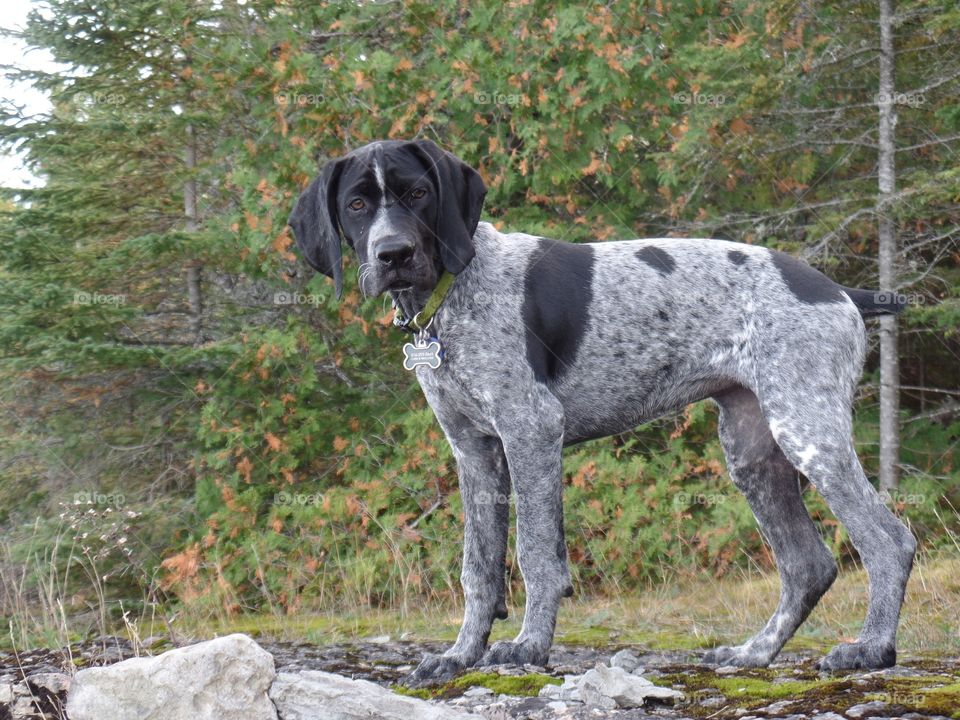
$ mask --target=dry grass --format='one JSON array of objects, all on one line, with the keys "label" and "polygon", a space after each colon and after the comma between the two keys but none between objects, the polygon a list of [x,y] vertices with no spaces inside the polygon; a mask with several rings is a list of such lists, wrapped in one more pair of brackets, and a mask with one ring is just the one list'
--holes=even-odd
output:
[{"label": "dry grass", "polygon": [[[559,643],[617,644],[634,643],[659,649],[688,649],[741,642],[763,625],[777,603],[780,582],[774,573],[746,572],[719,579],[708,576],[689,577],[614,598],[576,598],[562,603],[556,639]],[[350,609],[337,614],[259,615],[215,620],[182,617],[178,623],[180,634],[200,638],[235,630],[281,640],[306,640],[319,643],[341,642],[385,635],[403,639],[451,641],[456,635],[462,615],[462,607],[440,602],[426,603],[411,611]],[[960,652],[960,636],[957,619],[960,615],[960,557],[922,557],[918,559],[908,589],[899,634],[899,650],[911,654]],[[863,570],[847,570],[839,578],[786,649],[824,650],[841,641],[854,639],[866,613],[868,580]],[[491,640],[510,638],[519,630],[523,607],[513,607],[508,620],[496,624]]]}]

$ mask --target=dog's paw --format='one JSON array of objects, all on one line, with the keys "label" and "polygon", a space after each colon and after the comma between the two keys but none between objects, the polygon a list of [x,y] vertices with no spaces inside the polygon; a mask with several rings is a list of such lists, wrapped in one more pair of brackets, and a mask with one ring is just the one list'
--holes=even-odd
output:
[{"label": "dog's paw", "polygon": [[509,664],[521,666],[527,664],[545,666],[549,656],[549,649],[544,650],[536,647],[528,641],[499,641],[491,646],[480,661],[479,665],[490,665]]},{"label": "dog's paw", "polygon": [[705,664],[721,666],[754,667],[766,667],[772,659],[769,653],[763,653],[745,644],[740,646],[720,646],[712,649],[705,654],[702,661]]},{"label": "dog's paw", "polygon": [[822,671],[829,671],[851,669],[877,669],[891,667],[896,664],[896,651],[894,646],[887,644],[864,642],[859,642],[840,644],[833,648],[818,664],[818,669]]},{"label": "dog's paw", "polygon": [[409,688],[416,688],[443,683],[452,679],[464,671],[468,665],[460,655],[443,655],[429,654],[424,656],[420,663],[412,673],[402,680],[401,684]]}]

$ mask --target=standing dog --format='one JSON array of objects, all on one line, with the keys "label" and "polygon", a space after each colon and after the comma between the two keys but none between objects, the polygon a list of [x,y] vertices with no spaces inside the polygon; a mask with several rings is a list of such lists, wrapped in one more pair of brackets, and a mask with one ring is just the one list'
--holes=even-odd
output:
[{"label": "standing dog", "polygon": [[[824,669],[888,667],[896,662],[895,634],[916,545],[911,533],[885,506],[865,476],[852,443],[851,403],[864,360],[864,316],[898,312],[900,305],[886,294],[842,287],[793,257],[766,248],[718,240],[660,239],[571,244],[518,233],[502,234],[479,218],[486,190],[477,172],[429,140],[375,142],[328,163],[300,197],[289,222],[308,264],[334,280],[338,296],[342,290],[341,235],[360,258],[360,290],[369,297],[389,291],[402,318],[414,319],[430,305],[430,323],[418,346],[438,348],[433,363],[416,367],[416,376],[457,458],[465,521],[462,584],[466,595],[465,617],[456,643],[442,655],[425,657],[409,680],[414,684],[443,679],[477,663],[547,663],[560,599],[572,594],[563,527],[561,454],[563,446],[630,430],[643,422],[709,397],[720,406],[720,437],[733,482],[743,491],[776,557],[781,583],[780,603],[763,629],[740,646],[714,648],[705,662],[754,667],[770,663],[836,578],[836,565],[802,503],[800,472],[812,483],[847,530],[867,570],[870,587],[869,608],[858,641],[835,646],[819,664]],[[494,618],[505,618],[505,559],[511,486],[516,495],[518,557],[527,593],[522,630],[514,640],[486,646]]]}]

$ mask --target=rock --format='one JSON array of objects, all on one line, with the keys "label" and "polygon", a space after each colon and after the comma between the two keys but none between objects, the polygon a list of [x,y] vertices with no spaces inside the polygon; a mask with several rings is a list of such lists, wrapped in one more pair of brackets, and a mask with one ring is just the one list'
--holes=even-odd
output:
[{"label": "rock", "polygon": [[832,712],[826,712],[822,713],[816,714],[811,717],[811,720],[844,720],[844,718],[836,713]]},{"label": "rock", "polygon": [[80,670],[74,677],[68,696],[67,713],[72,720],[172,720],[277,720],[276,712],[266,693],[275,677],[273,657],[245,635],[234,634],[228,636],[169,651],[158,656],[134,658],[109,666]]},{"label": "rock", "polygon": [[578,703],[582,702],[578,684],[580,676],[566,675],[563,685],[547,684],[541,688],[539,695],[541,697],[568,703]]},{"label": "rock", "polygon": [[71,677],[63,673],[55,672],[53,673],[40,673],[31,675],[27,678],[27,682],[35,692],[40,689],[45,690],[50,693],[56,695],[63,693],[67,693],[71,685]]},{"label": "rock", "polygon": [[553,698],[559,698],[563,688],[559,685],[551,684],[545,684],[540,690],[538,694],[540,697]]},{"label": "rock", "polygon": [[10,707],[10,718],[13,720],[24,720],[36,718],[36,708],[32,699],[28,696],[17,697],[15,702]]},{"label": "rock", "polygon": [[631,674],[619,667],[609,667],[598,663],[596,667],[583,675],[578,682],[581,698],[587,705],[594,705],[607,709],[641,707],[647,699],[667,700],[674,701],[683,698],[683,692],[655,685],[645,678]]},{"label": "rock", "polygon": [[609,664],[612,667],[617,667],[621,668],[627,672],[632,673],[639,668],[640,662],[633,652],[628,649],[623,649],[614,654],[611,658]]},{"label": "rock", "polygon": [[742,668],[735,666],[731,666],[720,666],[716,668],[714,672],[719,675],[735,674],[741,671]]},{"label": "rock", "polygon": [[855,705],[847,709],[845,713],[848,717],[855,718],[860,718],[871,713],[884,711],[889,707],[887,703],[880,701],[873,701],[871,702]]},{"label": "rock", "polygon": [[755,709],[754,712],[763,713],[771,715],[780,715],[791,705],[795,702],[791,700],[782,700],[773,703],[767,706]]},{"label": "rock", "polygon": [[306,670],[297,673],[279,672],[268,693],[282,720],[357,720],[373,718],[385,720],[483,720],[480,716],[445,705],[439,705],[415,698],[399,695],[369,681],[355,680],[326,672]]},{"label": "rock", "polygon": [[25,678],[6,675],[0,678],[0,718],[9,718],[13,720],[34,720],[64,717],[64,706],[66,702],[66,694],[71,682],[70,676],[60,672],[40,672],[31,674]]}]

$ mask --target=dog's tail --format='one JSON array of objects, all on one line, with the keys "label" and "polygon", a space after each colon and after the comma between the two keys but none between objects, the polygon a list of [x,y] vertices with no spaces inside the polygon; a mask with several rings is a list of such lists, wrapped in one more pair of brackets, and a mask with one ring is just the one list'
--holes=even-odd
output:
[{"label": "dog's tail", "polygon": [[878,291],[845,287],[841,285],[842,289],[856,306],[864,318],[886,315],[894,315],[904,310],[907,304],[906,299],[903,295],[890,291]]}]

